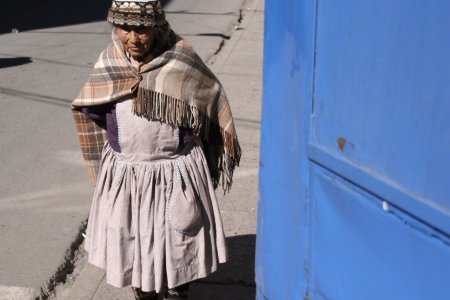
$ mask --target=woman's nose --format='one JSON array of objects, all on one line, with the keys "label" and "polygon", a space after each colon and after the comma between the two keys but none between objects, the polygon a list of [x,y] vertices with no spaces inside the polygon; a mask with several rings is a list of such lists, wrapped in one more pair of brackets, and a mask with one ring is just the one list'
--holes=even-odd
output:
[{"label": "woman's nose", "polygon": [[138,34],[134,31],[130,31],[129,38],[132,43],[136,43],[138,40]]}]

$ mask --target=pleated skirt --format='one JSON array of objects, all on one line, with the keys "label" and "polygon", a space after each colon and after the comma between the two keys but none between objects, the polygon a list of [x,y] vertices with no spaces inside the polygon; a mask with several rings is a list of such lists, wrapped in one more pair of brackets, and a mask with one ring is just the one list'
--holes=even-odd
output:
[{"label": "pleated skirt", "polygon": [[144,291],[160,291],[165,286],[172,288],[199,278],[205,277],[216,270],[218,265],[227,261],[227,250],[222,222],[211,179],[201,145],[194,143],[177,156],[172,158],[153,161],[136,161],[123,159],[106,143],[104,148],[101,167],[94,195],[88,223],[85,245],[89,262],[106,270],[106,282],[118,288],[130,285],[140,288]]}]

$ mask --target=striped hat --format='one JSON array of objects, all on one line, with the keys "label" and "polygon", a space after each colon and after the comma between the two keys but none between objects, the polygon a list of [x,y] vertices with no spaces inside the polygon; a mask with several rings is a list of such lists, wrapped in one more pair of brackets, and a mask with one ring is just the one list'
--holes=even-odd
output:
[{"label": "striped hat", "polygon": [[160,1],[151,0],[138,0],[126,1],[122,0],[118,1],[114,0],[112,6],[109,10],[107,20],[110,24],[121,26],[131,26],[154,27],[162,26],[168,23],[167,22]]}]

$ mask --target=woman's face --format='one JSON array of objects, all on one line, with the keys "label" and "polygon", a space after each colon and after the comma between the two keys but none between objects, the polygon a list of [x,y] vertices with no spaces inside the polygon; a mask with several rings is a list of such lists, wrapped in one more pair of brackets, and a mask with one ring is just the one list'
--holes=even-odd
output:
[{"label": "woman's face", "polygon": [[150,51],[152,47],[156,33],[156,30],[150,27],[122,26],[116,28],[116,32],[125,50],[136,60],[143,60]]}]

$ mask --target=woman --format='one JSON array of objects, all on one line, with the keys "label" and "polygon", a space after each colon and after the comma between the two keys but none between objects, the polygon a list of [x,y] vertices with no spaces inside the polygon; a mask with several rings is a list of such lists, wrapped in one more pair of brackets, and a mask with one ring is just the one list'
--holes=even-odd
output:
[{"label": "woman", "polygon": [[106,270],[106,281],[116,287],[132,285],[137,299],[156,299],[163,290],[167,299],[186,299],[187,283],[215,272],[218,263],[227,262],[227,252],[221,219],[214,191],[220,181],[225,191],[231,188],[233,171],[239,162],[241,153],[227,99],[219,82],[188,44],[171,30],[159,2],[145,0],[135,1],[113,1],[107,20],[113,24],[112,42],[101,54],[88,81],[72,106],[83,154],[96,184],[88,226],[85,247],[89,254],[89,262]]}]

